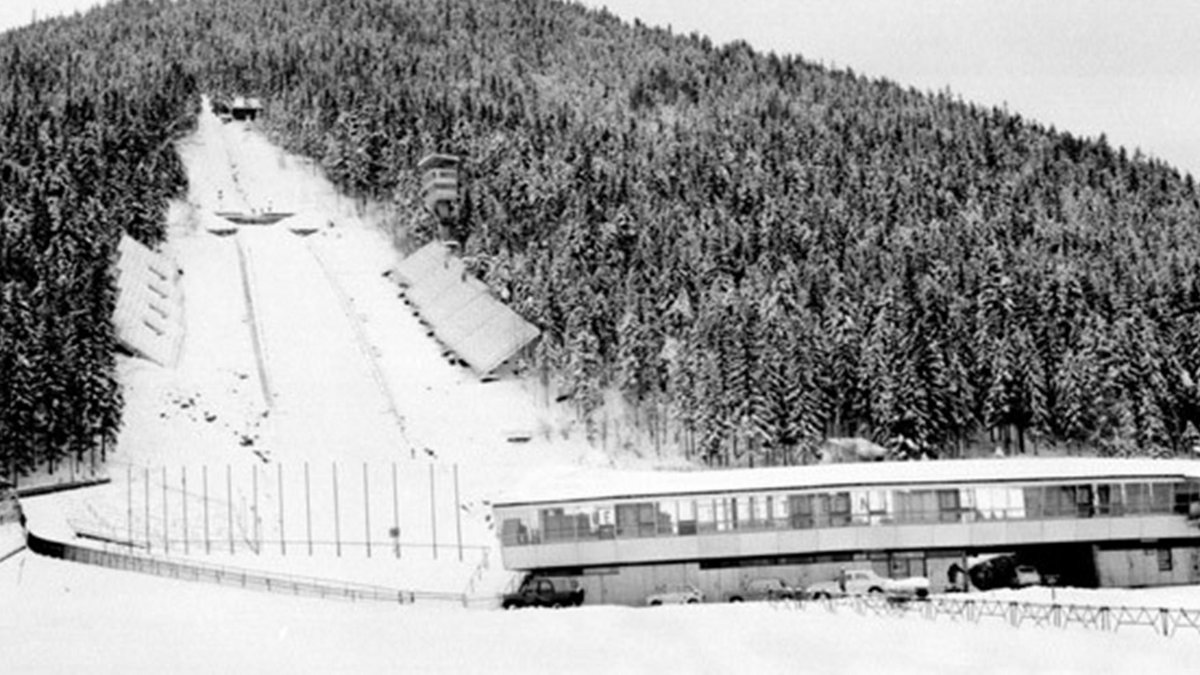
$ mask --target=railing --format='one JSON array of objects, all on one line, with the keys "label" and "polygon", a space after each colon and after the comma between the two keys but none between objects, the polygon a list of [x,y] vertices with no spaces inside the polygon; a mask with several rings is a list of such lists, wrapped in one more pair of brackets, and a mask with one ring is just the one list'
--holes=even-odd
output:
[{"label": "railing", "polygon": [[170,552],[188,552],[184,555],[213,554],[245,554],[256,555],[271,552],[289,557],[310,557],[315,554],[351,557],[410,559],[415,555],[431,559],[450,558],[456,555],[478,556],[485,568],[491,547],[478,544],[459,544],[455,542],[426,543],[422,541],[389,539],[368,542],[360,539],[344,539],[340,540],[263,537],[256,541],[242,536],[228,539],[218,536],[185,538],[176,536],[146,538],[142,531],[134,531],[128,539],[128,530],[123,527],[106,526],[92,522],[68,518],[67,523],[78,537],[127,550]]},{"label": "railing", "polygon": [[227,586],[301,596],[357,601],[378,601],[408,604],[423,601],[456,602],[466,607],[479,600],[462,593],[433,592],[398,589],[311,577],[266,572],[219,565],[179,561],[128,553],[111,552],[44,539],[30,532],[27,539],[29,549],[36,554],[71,561],[183,580],[207,582]]},{"label": "railing", "polygon": [[1103,606],[1062,603],[1039,603],[936,596],[926,600],[899,601],[882,596],[855,596],[844,598],[779,602],[777,606],[806,610],[812,607],[822,607],[833,613],[843,609],[866,615],[901,617],[917,615],[929,620],[948,619],[952,621],[978,624],[986,620],[1002,622],[1014,627],[1028,626],[1064,629],[1072,627],[1114,632],[1124,627],[1143,626],[1165,636],[1174,636],[1177,632],[1192,630],[1200,637],[1200,609],[1149,607]]}]

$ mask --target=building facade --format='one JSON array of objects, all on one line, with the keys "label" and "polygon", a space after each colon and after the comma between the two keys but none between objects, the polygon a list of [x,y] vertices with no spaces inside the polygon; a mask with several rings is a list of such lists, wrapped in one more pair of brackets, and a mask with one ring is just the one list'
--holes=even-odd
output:
[{"label": "building facade", "polygon": [[799,586],[832,579],[842,568],[869,568],[887,577],[928,576],[934,592],[952,590],[959,582],[953,570],[967,569],[978,556],[1007,555],[1056,584],[1082,586],[1138,586],[1200,582],[1200,462],[1090,459],[1044,460],[995,460],[883,463],[708,472],[614,473],[517,491],[493,505],[506,568],[576,577],[586,587],[588,602],[638,604],[657,587],[686,583],[700,587],[709,598],[721,598],[752,577],[776,577]]}]

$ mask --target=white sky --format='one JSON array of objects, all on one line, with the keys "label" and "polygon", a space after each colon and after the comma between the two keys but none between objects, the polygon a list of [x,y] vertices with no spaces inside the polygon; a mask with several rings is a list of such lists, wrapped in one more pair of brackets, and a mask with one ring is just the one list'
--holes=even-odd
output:
[{"label": "white sky", "polygon": [[[798,54],[812,60],[927,90],[949,88],[970,102],[1006,106],[1022,116],[1081,136],[1094,137],[1104,132],[1112,145],[1140,149],[1200,177],[1200,38],[1200,4],[1191,0],[1004,0],[583,0],[587,6],[605,6],[624,19],[672,27],[677,32],[699,31],[719,43],[743,38],[759,50]],[[0,30],[27,23],[35,13],[41,19],[98,4],[97,0],[4,0],[0,7]]]},{"label": "white sky", "polygon": [[3,0],[0,4],[0,30],[5,30],[30,23],[35,16],[39,20],[72,13],[77,10],[82,11],[94,6],[105,4],[105,0]]}]

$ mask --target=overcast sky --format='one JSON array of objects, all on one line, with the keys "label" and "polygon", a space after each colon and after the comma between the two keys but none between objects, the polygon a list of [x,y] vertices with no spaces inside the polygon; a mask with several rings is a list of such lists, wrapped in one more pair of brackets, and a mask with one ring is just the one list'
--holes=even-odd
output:
[{"label": "overcast sky", "polygon": [[[966,100],[989,105],[1003,105],[1027,118],[1082,136],[1094,137],[1104,132],[1112,145],[1141,149],[1200,177],[1200,0],[584,0],[584,5],[605,6],[622,18],[671,27],[678,33],[697,31],[720,43],[742,38],[759,50],[790,54],[926,90],[949,88]],[[40,18],[98,4],[96,0],[0,0],[0,29],[29,22],[35,10]]]}]

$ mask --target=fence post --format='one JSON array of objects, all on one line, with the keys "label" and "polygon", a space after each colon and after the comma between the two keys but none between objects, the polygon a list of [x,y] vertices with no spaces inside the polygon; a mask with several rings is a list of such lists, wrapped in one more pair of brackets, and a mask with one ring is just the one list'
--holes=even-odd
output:
[{"label": "fence post", "polygon": [[1170,621],[1169,610],[1165,608],[1160,608],[1159,610],[1162,623],[1162,633],[1165,637],[1170,635]]},{"label": "fence post", "polygon": [[369,559],[371,556],[370,517],[369,483],[368,478],[368,466],[366,462],[363,463],[363,486],[364,504],[366,554]]},{"label": "fence post", "polygon": [[396,465],[394,461],[391,466],[393,495],[393,531],[395,534],[395,554],[397,559],[401,558],[400,529],[398,518],[398,494]]},{"label": "fence post", "polygon": [[132,465],[127,465],[127,537],[128,545],[131,549],[133,542],[132,535],[132,473]]},{"label": "fence post", "polygon": [[163,500],[164,543],[164,553],[169,553],[169,530],[168,507],[168,492],[167,469],[164,464],[162,468]]},{"label": "fence post", "polygon": [[190,546],[189,539],[189,532],[187,514],[187,496],[186,465],[181,468],[182,504],[183,526],[183,542],[185,555],[188,555]]},{"label": "fence post", "polygon": [[253,497],[252,510],[254,543],[254,550],[256,555],[261,553],[260,519],[258,507],[258,491],[257,468],[257,464],[252,464],[252,475]]},{"label": "fence post", "polygon": [[235,552],[234,541],[233,514],[232,485],[231,472],[231,465],[227,463],[227,523],[230,552],[231,556]]},{"label": "fence post", "polygon": [[150,507],[150,494],[149,471],[148,467],[144,467],[144,505],[145,535],[147,551],[148,553],[151,549]]},{"label": "fence post", "polygon": [[337,466],[335,461],[332,465],[333,498],[334,502],[335,538],[336,553],[339,558],[341,555],[340,526],[340,518],[338,493]]},{"label": "fence post", "polygon": [[432,534],[432,554],[434,559],[437,559],[437,538],[436,515],[435,486],[434,469],[434,465],[431,461],[429,465],[430,491],[430,511]]},{"label": "fence post", "polygon": [[459,562],[463,562],[463,550],[461,520],[461,507],[459,491],[458,472],[458,463],[453,463],[453,479],[456,527],[456,536]]},{"label": "fence post", "polygon": [[309,467],[307,460],[304,464],[305,492],[306,514],[306,527],[308,547],[308,552],[311,558],[313,551],[311,509]]},{"label": "fence post", "polygon": [[204,532],[205,542],[205,551],[206,555],[211,553],[209,518],[208,489],[207,464],[202,466],[202,481],[203,503]]},{"label": "fence post", "polygon": [[279,520],[281,555],[286,555],[286,542],[284,512],[284,492],[282,472],[282,463],[277,464],[278,490]]}]

